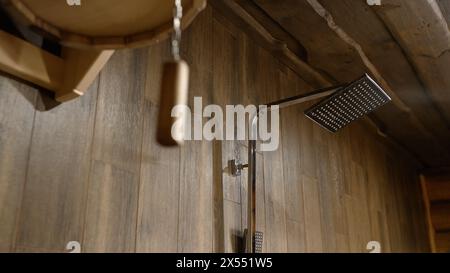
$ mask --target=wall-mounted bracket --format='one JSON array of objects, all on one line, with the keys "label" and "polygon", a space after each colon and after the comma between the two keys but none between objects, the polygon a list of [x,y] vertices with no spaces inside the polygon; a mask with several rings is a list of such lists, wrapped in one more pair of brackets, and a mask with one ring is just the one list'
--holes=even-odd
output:
[{"label": "wall-mounted bracket", "polygon": [[241,163],[237,160],[229,160],[228,163],[228,169],[231,176],[237,177],[241,175],[242,171],[244,168],[248,168],[248,164],[243,164]]}]

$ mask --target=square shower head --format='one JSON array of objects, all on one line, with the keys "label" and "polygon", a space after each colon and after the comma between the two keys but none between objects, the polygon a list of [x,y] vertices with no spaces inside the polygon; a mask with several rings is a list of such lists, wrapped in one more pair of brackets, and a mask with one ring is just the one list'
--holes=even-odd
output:
[{"label": "square shower head", "polygon": [[391,99],[382,88],[367,74],[358,80],[340,89],[330,96],[305,111],[305,115],[326,129],[332,132],[336,132],[346,126],[350,123],[364,116],[391,101]]}]

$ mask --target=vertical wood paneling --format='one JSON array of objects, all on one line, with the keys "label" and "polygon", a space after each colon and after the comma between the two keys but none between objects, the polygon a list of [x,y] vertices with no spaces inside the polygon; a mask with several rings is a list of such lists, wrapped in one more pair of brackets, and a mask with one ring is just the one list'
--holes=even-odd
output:
[{"label": "vertical wood paneling", "polygon": [[141,157],[143,122],[143,108],[145,75],[147,59],[146,50],[140,50],[136,51],[126,50],[115,53],[101,74],[99,84],[99,97],[97,106],[92,156],[91,170],[84,239],[84,250],[90,252],[104,251],[113,252],[130,252],[135,250],[137,211]]},{"label": "vertical wood paneling", "polygon": [[93,157],[98,160],[102,160],[122,169],[133,172],[139,171],[141,142],[142,136],[143,105],[147,56],[145,48],[137,51],[129,50],[119,51],[111,59],[101,74],[99,84],[99,95],[97,107],[94,139],[93,148]]},{"label": "vertical wood paneling", "polygon": [[241,204],[233,202],[228,200],[224,200],[224,237],[225,245],[224,252],[229,253],[237,253],[242,251],[242,235],[241,223],[242,219],[241,214]]},{"label": "vertical wood paneling", "polygon": [[148,49],[148,63],[150,64],[147,70],[144,111],[143,117],[144,121],[143,139],[141,163],[139,203],[136,249],[139,252],[176,252],[178,244],[177,236],[178,232],[179,182],[180,176],[179,166],[180,150],[178,147],[172,148],[163,147],[155,142],[157,117],[159,106],[160,83],[162,66],[164,61],[169,59],[169,43],[163,43],[154,46]]},{"label": "vertical wood paneling", "polygon": [[324,182],[329,184],[331,204],[333,208],[332,219],[332,223],[334,227],[333,233],[335,245],[334,251],[339,252],[344,252],[348,251],[348,226],[346,217],[344,195],[345,197],[344,176],[342,171],[345,165],[345,161],[343,161],[341,154],[341,149],[338,137],[327,138],[328,151],[322,151],[328,153],[328,181]]},{"label": "vertical wood paneling", "polygon": [[[240,158],[242,163],[247,163],[247,143],[242,141],[193,141],[180,148],[164,148],[155,143],[155,137],[162,63],[169,58],[169,43],[165,42],[146,49],[118,51],[102,72],[99,80],[83,98],[44,112],[37,112],[34,122],[34,90],[3,77],[0,82],[0,190],[0,251],[14,250],[24,252],[62,251],[69,240],[79,240],[85,252],[203,252],[220,251],[235,252],[239,250],[239,239],[247,225],[247,169],[237,179],[226,174],[227,160]],[[281,110],[281,141],[278,151],[257,153],[257,230],[264,232],[264,252],[364,252],[368,241],[379,240],[383,251],[427,251],[426,239],[415,167],[404,155],[381,140],[360,123],[356,123],[336,134],[327,133],[303,116],[303,111],[312,103]],[[258,104],[312,90],[309,85],[251,40],[218,12],[208,7],[183,34],[182,54],[191,67],[189,105],[193,106],[193,96],[201,96],[204,104]]]},{"label": "vertical wood paneling", "polygon": [[213,225],[212,210],[212,148],[211,143],[197,141],[188,143],[181,149],[180,184],[179,228],[178,233],[178,251],[183,252],[211,252],[213,244],[212,223]]},{"label": "vertical wood paneling", "polygon": [[349,232],[350,252],[364,252],[368,242],[372,240],[370,234],[371,234],[369,216],[369,211],[367,203],[366,188],[366,180],[363,168],[355,161],[350,162],[351,172],[350,193],[346,199],[346,210]]},{"label": "vertical wood paneling", "polygon": [[[281,144],[283,159],[283,167],[286,217],[287,251],[292,252],[306,252],[306,247],[305,222],[303,185],[301,179],[301,170],[300,166],[301,158],[298,136],[299,130],[299,123],[298,116],[301,114],[298,107],[289,107],[289,108],[281,110],[280,115],[282,137],[281,138]],[[292,71],[288,70],[284,73],[280,73],[281,92],[283,97],[287,97],[295,95],[299,93],[296,78]]]},{"label": "vertical wood paneling", "polygon": [[139,177],[135,173],[122,169],[118,168],[113,165],[101,161],[95,160],[92,167],[90,187],[87,204],[88,208],[86,217],[85,236],[83,244],[83,252],[134,252],[135,246],[136,215]]},{"label": "vertical wood paneling", "polygon": [[37,91],[23,84],[7,78],[0,78],[0,217],[2,223],[0,226],[0,252],[8,252],[13,250],[16,233],[16,224],[21,205],[23,189],[26,178],[26,170],[28,163],[31,137],[35,112],[35,106]]},{"label": "vertical wood paneling", "polygon": [[335,198],[337,194],[333,185],[333,181],[329,175],[330,167],[330,155],[326,143],[315,145],[316,155],[316,162],[317,176],[319,184],[321,218],[323,243],[324,243],[323,247],[331,252],[336,252],[336,227],[334,221],[334,214],[340,210],[335,205]]},{"label": "vertical wood paneling", "polygon": [[149,107],[146,120],[144,126],[144,141],[142,153],[141,178],[141,187],[139,197],[139,213],[137,241],[137,252],[176,252],[177,248],[179,193],[179,184],[180,176],[179,165],[180,149],[176,147],[172,148],[162,147],[154,142],[157,114],[158,109],[155,107]]},{"label": "vertical wood paneling", "polygon": [[[227,105],[234,105],[241,102],[239,86],[239,74],[236,68],[239,64],[238,56],[237,54],[239,50],[237,41],[228,28],[214,19],[213,22],[213,47],[215,50],[212,57],[213,63],[213,88],[212,101],[221,106],[224,111]],[[241,251],[242,226],[241,203],[241,183],[245,183],[241,177],[233,177],[227,171],[227,162],[234,159],[243,162],[239,155],[241,147],[238,141],[221,141],[220,151],[221,177],[222,194],[223,206],[223,210],[222,214],[223,220],[222,236],[224,241],[224,251],[233,253]],[[226,128],[224,123],[223,133],[225,137],[226,132]],[[220,217],[220,213],[213,217]],[[223,117],[226,118],[225,111]],[[215,156],[219,156],[218,152]]]},{"label": "vertical wood paneling", "polygon": [[[180,163],[180,188],[179,211],[178,242],[178,252],[212,252],[214,243],[213,238],[213,187],[213,160],[212,155],[213,149],[212,142],[203,140],[188,142],[181,148]],[[213,84],[212,68],[213,44],[213,25],[212,10],[209,6],[195,21],[186,33],[184,48],[184,56],[191,66],[189,104],[193,110],[193,96],[202,96],[204,106],[212,102]]]},{"label": "vertical wood paneling", "polygon": [[83,98],[61,105],[47,111],[37,111],[35,119],[27,176],[17,238],[17,246],[22,247],[36,247],[63,251],[68,241],[81,241],[82,237],[84,220],[84,212],[86,197],[86,189],[89,171],[89,164],[91,156],[91,145],[94,123],[97,92],[97,83],[94,83]]},{"label": "vertical wood paneling", "polygon": [[[285,196],[285,185],[283,169],[283,153],[282,142],[281,140],[277,150],[272,152],[263,152],[263,165],[265,201],[265,243],[268,251],[275,252],[287,252]],[[262,103],[267,103],[275,100],[280,97],[280,93],[281,81],[284,81],[283,72],[279,70],[278,62],[270,55],[266,52],[258,48],[256,52],[257,56],[256,64],[257,78],[255,85],[256,90],[260,95]]]},{"label": "vertical wood paneling", "polygon": [[303,175],[302,176],[304,195],[305,226],[306,240],[306,252],[324,252],[323,241],[321,229],[322,224],[321,221],[320,197],[319,192],[319,187],[317,179]]},{"label": "vertical wood paneling", "polygon": [[282,155],[281,148],[276,152],[266,152],[264,155],[264,174],[265,196],[265,238],[268,250],[272,252],[287,252],[286,226],[284,186],[283,176]]}]

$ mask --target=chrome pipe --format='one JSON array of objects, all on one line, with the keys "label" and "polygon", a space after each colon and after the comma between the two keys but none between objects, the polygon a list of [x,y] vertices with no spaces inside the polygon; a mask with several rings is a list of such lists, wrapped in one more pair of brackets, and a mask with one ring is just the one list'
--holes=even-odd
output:
[{"label": "chrome pipe", "polygon": [[[245,248],[247,253],[255,253],[256,247],[255,243],[256,225],[256,144],[257,146],[256,140],[258,135],[257,124],[258,124],[259,112],[257,112],[251,120],[251,123],[249,127],[248,156],[248,181],[247,189],[248,193],[247,212],[247,230]],[[340,85],[322,89],[309,93],[288,98],[277,101],[267,104],[269,111],[272,106],[279,106],[280,109],[301,103],[329,96],[339,89],[344,87],[346,85]]]}]

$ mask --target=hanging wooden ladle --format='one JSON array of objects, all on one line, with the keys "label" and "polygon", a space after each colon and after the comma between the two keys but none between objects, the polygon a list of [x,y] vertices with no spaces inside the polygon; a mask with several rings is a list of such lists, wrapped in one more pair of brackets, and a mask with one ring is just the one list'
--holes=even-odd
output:
[{"label": "hanging wooden ladle", "polygon": [[170,146],[182,145],[184,140],[186,112],[183,107],[176,109],[176,106],[186,106],[188,97],[189,77],[189,67],[187,63],[181,59],[180,54],[181,28],[181,21],[183,12],[181,0],[175,0],[173,24],[174,31],[173,31],[171,47],[172,56],[172,60],[164,64],[161,83],[160,108],[158,121],[157,140],[161,145]]}]

